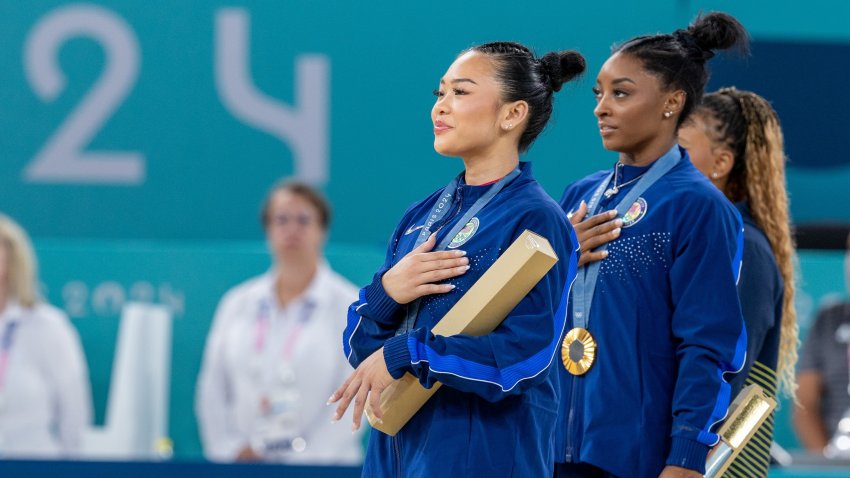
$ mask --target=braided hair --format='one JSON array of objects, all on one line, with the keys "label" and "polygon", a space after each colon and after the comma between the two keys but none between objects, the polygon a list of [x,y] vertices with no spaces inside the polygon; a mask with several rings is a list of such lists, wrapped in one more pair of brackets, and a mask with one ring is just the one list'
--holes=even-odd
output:
[{"label": "braided hair", "polygon": [[785,179],[785,157],[782,132],[778,116],[769,103],[757,94],[732,88],[725,88],[705,96],[696,113],[704,119],[709,137],[715,144],[724,145],[734,153],[735,162],[730,172],[724,192],[732,202],[748,201],[754,220],[767,237],[784,282],[784,295],[783,300],[779,358],[777,370],[780,384],[788,396],[794,396],[796,385],[794,370],[797,361],[798,327],[794,305],[795,289],[794,267],[796,262],[794,251],[795,247],[790,231],[789,207]]}]

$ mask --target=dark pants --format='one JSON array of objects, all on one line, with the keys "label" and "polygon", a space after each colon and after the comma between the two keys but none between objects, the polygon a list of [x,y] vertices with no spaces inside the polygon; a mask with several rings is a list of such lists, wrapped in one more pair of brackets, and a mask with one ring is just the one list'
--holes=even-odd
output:
[{"label": "dark pants", "polygon": [[554,477],[557,478],[617,478],[612,474],[608,473],[601,469],[589,464],[556,463]]}]

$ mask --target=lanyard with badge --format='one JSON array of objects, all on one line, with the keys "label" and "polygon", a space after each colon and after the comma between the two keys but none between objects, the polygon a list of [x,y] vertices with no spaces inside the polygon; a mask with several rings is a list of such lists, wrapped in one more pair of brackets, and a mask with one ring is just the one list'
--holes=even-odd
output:
[{"label": "lanyard with badge", "polygon": [[[485,207],[503,188],[521,173],[518,168],[493,184],[470,208],[454,225],[443,239],[432,251],[437,251],[445,249],[455,237],[479,211]],[[434,231],[430,229],[437,223],[444,218],[450,208],[451,201],[457,190],[464,173],[461,173],[446,186],[428,216],[411,250],[415,249],[425,242]],[[407,304],[404,320],[395,335],[401,335],[412,329],[417,318],[421,302],[421,298]]]},{"label": "lanyard with badge", "polygon": [[[258,425],[258,436],[252,446],[265,454],[273,452],[303,451],[306,447],[306,441],[300,434],[301,395],[293,359],[298,340],[316,305],[310,302],[304,302],[298,318],[290,324],[279,356],[272,356],[273,350],[269,349],[267,338],[271,324],[272,306],[267,299],[260,303],[256,321],[254,348],[255,363],[254,368],[261,378],[262,392],[259,405],[261,421]],[[274,363],[272,367],[265,367],[270,362]]]},{"label": "lanyard with badge", "polygon": [[10,320],[6,324],[0,345],[0,411],[1,413],[5,405],[6,393],[6,384],[9,362],[14,336],[18,323],[14,320]]},{"label": "lanyard with badge", "polygon": [[[573,285],[572,297],[573,327],[566,335],[562,343],[561,353],[563,365],[569,373],[576,376],[585,374],[595,362],[597,344],[594,338],[586,328],[590,317],[590,309],[602,261],[596,261],[580,270]],[[681,153],[676,145],[652,165],[625,197],[616,205],[617,216],[623,216],[640,196],[644,192],[681,161]],[[596,212],[603,194],[607,189],[615,173],[611,172],[600,184],[593,193],[587,207],[587,217],[593,216]],[[608,245],[602,245],[598,250],[605,250]]]}]

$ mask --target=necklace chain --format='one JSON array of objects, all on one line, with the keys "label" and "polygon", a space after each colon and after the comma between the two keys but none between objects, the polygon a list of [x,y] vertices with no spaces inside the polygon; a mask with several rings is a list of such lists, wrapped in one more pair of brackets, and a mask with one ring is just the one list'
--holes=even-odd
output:
[{"label": "necklace chain", "polygon": [[618,184],[618,169],[622,167],[624,163],[618,162],[615,167],[614,178],[614,185],[610,188],[608,188],[604,193],[605,197],[609,198],[620,192],[620,188],[624,187],[636,181],[642,177],[646,173],[644,172],[632,179],[621,184]]}]

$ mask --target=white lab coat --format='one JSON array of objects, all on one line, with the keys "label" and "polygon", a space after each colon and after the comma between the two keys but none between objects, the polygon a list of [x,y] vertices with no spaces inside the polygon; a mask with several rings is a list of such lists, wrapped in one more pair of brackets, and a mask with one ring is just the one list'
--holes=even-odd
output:
[{"label": "white lab coat", "polygon": [[[213,461],[232,461],[243,447],[255,444],[264,420],[260,404],[269,389],[269,378],[284,361],[294,372],[298,393],[298,435],[306,441],[306,449],[298,452],[277,453],[263,457],[269,461],[292,463],[329,464],[362,464],[362,434],[352,434],[349,424],[344,420],[336,424],[330,423],[334,408],[326,405],[328,398],[352,371],[343,354],[341,343],[348,307],[357,298],[357,288],[321,263],[315,277],[303,295],[281,309],[274,295],[275,270],[249,280],[231,289],[220,301],[207,341],[196,394],[196,409],[205,455]],[[268,326],[264,334],[258,325],[262,304],[271,305]],[[263,345],[257,345],[259,336]]]},{"label": "white lab coat", "polygon": [[47,304],[37,304],[31,308],[23,307],[11,300],[0,314],[0,340],[2,340],[10,322],[17,322],[12,338],[0,401],[0,457],[30,458],[73,457],[80,451],[84,432],[91,422],[92,407],[87,365],[77,332],[63,312]]}]

